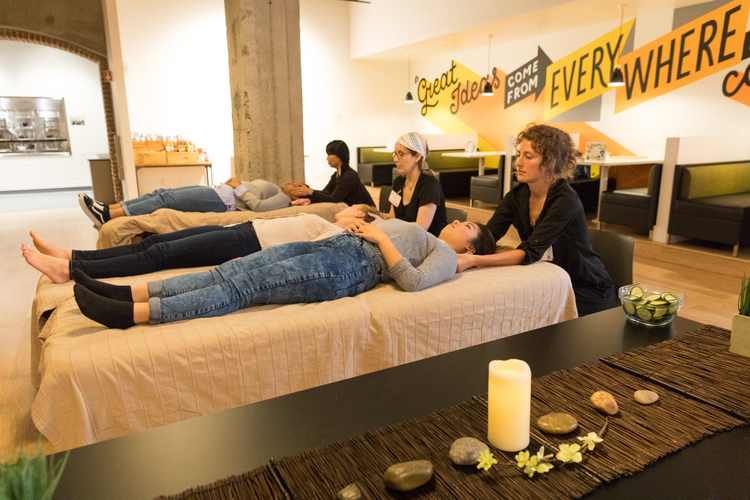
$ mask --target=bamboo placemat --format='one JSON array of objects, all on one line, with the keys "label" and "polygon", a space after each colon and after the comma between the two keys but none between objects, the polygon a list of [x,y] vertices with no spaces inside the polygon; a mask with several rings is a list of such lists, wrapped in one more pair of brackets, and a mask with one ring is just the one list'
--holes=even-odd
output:
[{"label": "bamboo placemat", "polygon": [[[686,392],[665,387],[663,382],[643,378],[638,370],[653,378],[658,374],[672,385],[687,384],[701,363],[727,354],[728,338],[725,330],[707,327],[674,340],[606,358],[607,363],[599,362],[550,374],[532,381],[531,442],[528,449],[534,454],[543,444],[548,453],[554,453],[557,444],[577,442],[576,437],[600,430],[606,419],[592,407],[588,397],[597,390],[606,390],[615,396],[620,408],[618,415],[610,419],[604,441],[580,463],[554,469],[548,473],[528,478],[513,462],[513,454],[491,449],[500,463],[485,473],[473,467],[457,467],[447,458],[450,445],[457,437],[470,436],[486,442],[487,394],[416,419],[381,428],[310,452],[287,458],[241,476],[229,478],[205,487],[193,489],[169,499],[280,498],[285,493],[296,499],[334,498],[338,490],[355,481],[366,498],[392,498],[394,493],[384,489],[382,473],[393,463],[421,459],[431,460],[434,467],[433,480],[411,492],[398,494],[398,498],[429,498],[434,499],[511,497],[548,499],[581,497],[605,482],[636,473],[660,458],[709,435],[745,424],[735,413],[725,411],[714,401],[705,402]],[[563,411],[576,417],[579,423],[578,430],[566,436],[549,436],[538,431],[535,424],[538,417],[552,411]],[[270,489],[277,483],[282,489],[273,493],[241,495],[237,483],[245,483],[250,475]],[[700,390],[711,394],[711,382],[722,388],[722,403],[733,400],[733,386],[726,377],[706,378]],[[643,406],[633,400],[633,392],[640,389],[654,390],[660,397],[656,404]],[[750,360],[743,358],[733,363],[746,364],[750,369]],[[739,367],[732,372],[744,373]]]},{"label": "bamboo placemat", "polygon": [[750,420],[750,358],[728,352],[731,331],[715,326],[707,326],[699,330],[685,334],[675,339],[643,347],[636,348],[624,353],[618,353],[602,359],[605,363],[638,375],[675,391],[715,406],[742,419]]}]

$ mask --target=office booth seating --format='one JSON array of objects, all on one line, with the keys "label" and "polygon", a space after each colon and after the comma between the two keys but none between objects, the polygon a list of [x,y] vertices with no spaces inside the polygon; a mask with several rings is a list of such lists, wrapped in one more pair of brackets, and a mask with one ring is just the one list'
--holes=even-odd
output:
[{"label": "office booth seating", "polygon": [[601,200],[599,212],[599,221],[608,223],[628,226],[651,231],[656,221],[658,203],[659,189],[661,178],[662,165],[658,164],[650,168],[647,187],[611,190],[601,193]]},{"label": "office booth seating", "polygon": [[672,202],[668,234],[705,240],[732,245],[734,257],[738,254],[739,246],[750,243],[750,161],[682,166],[676,164],[672,198]]},{"label": "office booth seating", "polygon": [[391,153],[376,152],[375,149],[384,149],[385,145],[378,147],[361,147],[357,148],[357,159],[358,157],[357,169],[361,182],[366,185],[375,186],[390,185],[392,181],[391,176],[391,171],[395,166]]},{"label": "office booth seating", "polygon": [[503,196],[503,179],[498,175],[484,175],[480,176],[472,176],[470,180],[470,207],[475,200],[495,204],[499,204]]},{"label": "office booth seating", "polygon": [[[599,256],[613,282],[616,292],[623,286],[633,283],[633,263],[635,240],[628,236],[617,233],[607,232],[594,229],[588,229],[589,237],[593,249]],[[619,300],[616,300],[612,307],[620,307]]]}]

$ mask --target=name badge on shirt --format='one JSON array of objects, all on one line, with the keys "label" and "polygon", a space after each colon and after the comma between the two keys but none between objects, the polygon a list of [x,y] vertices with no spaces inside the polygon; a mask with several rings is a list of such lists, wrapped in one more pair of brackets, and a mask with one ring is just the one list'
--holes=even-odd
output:
[{"label": "name badge on shirt", "polygon": [[395,191],[391,191],[388,201],[395,207],[399,207],[402,197],[394,190]]},{"label": "name badge on shirt", "polygon": [[544,253],[540,259],[540,261],[551,262],[554,260],[552,247],[550,246]]}]

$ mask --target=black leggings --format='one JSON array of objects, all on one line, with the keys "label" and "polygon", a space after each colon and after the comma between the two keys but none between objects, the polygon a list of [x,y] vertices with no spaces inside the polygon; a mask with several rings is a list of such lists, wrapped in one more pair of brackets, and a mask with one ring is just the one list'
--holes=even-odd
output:
[{"label": "black leggings", "polygon": [[69,270],[79,269],[93,278],[103,278],[139,275],[169,269],[218,265],[238,257],[242,257],[260,251],[261,247],[252,223],[252,221],[228,227],[218,226],[202,226],[164,234],[157,234],[147,237],[141,243],[99,250],[87,251],[73,250]]}]

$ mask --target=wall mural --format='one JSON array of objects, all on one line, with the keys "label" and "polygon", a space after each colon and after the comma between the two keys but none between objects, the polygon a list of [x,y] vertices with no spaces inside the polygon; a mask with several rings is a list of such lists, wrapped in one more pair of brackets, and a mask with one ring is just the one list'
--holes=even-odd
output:
[{"label": "wall mural", "polygon": [[[607,86],[612,71],[618,62],[622,68],[625,86],[616,88],[615,113],[619,113],[731,67],[750,57],[750,33],[746,31],[750,1],[735,0],[678,27],[669,33],[637,49],[625,53],[627,45],[631,47],[635,18],[553,63],[540,46],[536,57],[506,74],[498,68],[493,68],[489,79],[495,96],[479,98],[488,76],[481,76],[455,61],[438,77],[431,82],[422,77],[417,85],[422,116],[446,133],[479,133],[479,149],[504,150],[506,136],[515,134],[531,122],[552,122],[555,127],[580,135],[579,149],[583,149],[587,141],[607,142],[609,151],[616,155],[635,155],[631,150],[586,123],[599,121],[602,94],[615,89]],[[750,64],[744,71],[728,71],[718,92],[739,103],[750,106]]]}]

